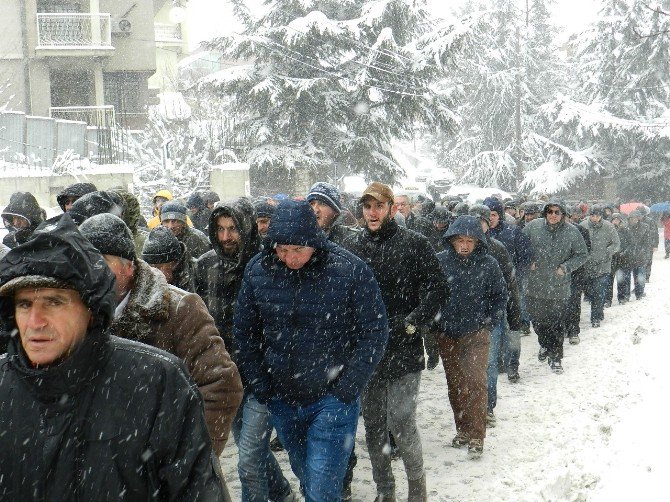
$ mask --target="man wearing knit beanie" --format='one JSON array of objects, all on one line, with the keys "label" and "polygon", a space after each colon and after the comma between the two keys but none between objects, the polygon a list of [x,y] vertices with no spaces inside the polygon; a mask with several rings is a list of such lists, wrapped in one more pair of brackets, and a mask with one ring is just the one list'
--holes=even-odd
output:
[{"label": "man wearing knit beanie", "polygon": [[266,236],[270,223],[275,211],[276,206],[268,202],[264,199],[254,202],[254,207],[256,211],[256,221],[259,235],[262,237]]},{"label": "man wearing knit beanie", "polygon": [[346,239],[356,232],[349,227],[336,223],[343,209],[341,202],[341,196],[338,188],[329,183],[323,182],[316,182],[310,189],[306,199],[314,211],[319,227],[325,232],[329,240],[341,246]]},{"label": "man wearing knit beanie", "polygon": [[280,439],[287,451],[294,471],[304,488],[306,500],[340,500],[343,480],[355,437],[360,405],[359,398],[383,353],[388,335],[388,326],[380,290],[370,269],[364,262],[342,248],[329,242],[317,223],[314,213],[308,203],[288,200],[279,203],[265,240],[265,249],[248,262],[234,317],[234,337],[238,348],[237,361],[244,380],[257,401],[268,408]]},{"label": "man wearing knit beanie", "polygon": [[186,253],[186,247],[166,227],[160,226],[154,228],[147,237],[142,252],[142,259],[155,268],[162,272],[168,283],[189,292],[195,293],[195,260]]},{"label": "man wearing knit beanie", "polygon": [[188,225],[188,210],[185,205],[177,201],[173,200],[164,203],[160,209],[160,215],[161,225],[170,229],[177,239],[181,242],[185,244],[189,256],[196,259],[211,249],[209,241],[206,235],[201,231]]},{"label": "man wearing knit beanie", "polygon": [[118,303],[110,329],[111,334],[148,344],[171,353],[183,360],[196,383],[204,399],[206,421],[215,452],[220,455],[228,436],[232,421],[242,397],[242,388],[237,369],[229,356],[203,301],[198,295],[189,293],[169,285],[162,273],[136,257],[132,233],[121,219],[108,213],[91,216],[79,226],[79,230],[99,251],[116,277],[115,289]]}]

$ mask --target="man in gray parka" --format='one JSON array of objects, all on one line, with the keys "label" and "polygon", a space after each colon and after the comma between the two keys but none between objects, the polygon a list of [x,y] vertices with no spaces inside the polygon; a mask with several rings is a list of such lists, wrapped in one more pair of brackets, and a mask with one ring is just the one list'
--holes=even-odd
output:
[{"label": "man in gray parka", "polygon": [[612,256],[620,250],[620,240],[613,224],[608,221],[604,220],[604,206],[595,203],[589,210],[589,217],[580,224],[588,230],[591,243],[591,250],[584,267],[586,278],[586,291],[591,300],[591,322],[593,327],[599,327],[604,318],[604,306],[606,290],[609,284],[609,278],[611,271]]},{"label": "man in gray parka", "polygon": [[528,280],[527,300],[529,313],[540,345],[539,360],[547,359],[554,373],[563,373],[562,363],[564,333],[571,288],[571,273],[585,263],[588,257],[588,252],[584,239],[576,228],[565,221],[566,209],[564,203],[557,201],[549,201],[544,207],[541,218],[534,220],[524,227],[523,232],[530,238],[533,255]]}]

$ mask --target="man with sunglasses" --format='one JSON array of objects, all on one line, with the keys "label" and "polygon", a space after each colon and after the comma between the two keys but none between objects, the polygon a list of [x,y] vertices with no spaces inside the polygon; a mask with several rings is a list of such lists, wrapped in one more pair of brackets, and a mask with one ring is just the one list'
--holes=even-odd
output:
[{"label": "man with sunglasses", "polygon": [[542,362],[547,359],[552,371],[559,374],[563,372],[562,363],[564,334],[571,288],[571,273],[585,263],[588,257],[588,253],[585,242],[579,231],[565,221],[566,207],[562,201],[550,201],[545,205],[542,213],[543,217],[532,221],[524,227],[523,232],[529,237],[533,254],[528,279],[527,302],[529,313],[540,345],[539,358]]}]

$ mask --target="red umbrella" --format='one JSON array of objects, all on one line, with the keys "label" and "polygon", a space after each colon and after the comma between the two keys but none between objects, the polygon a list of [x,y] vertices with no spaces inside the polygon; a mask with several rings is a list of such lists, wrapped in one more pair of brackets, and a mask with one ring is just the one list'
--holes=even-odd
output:
[{"label": "red umbrella", "polygon": [[629,203],[621,204],[620,207],[620,212],[623,213],[627,215],[639,207],[643,207],[645,205],[639,202],[631,202]]}]

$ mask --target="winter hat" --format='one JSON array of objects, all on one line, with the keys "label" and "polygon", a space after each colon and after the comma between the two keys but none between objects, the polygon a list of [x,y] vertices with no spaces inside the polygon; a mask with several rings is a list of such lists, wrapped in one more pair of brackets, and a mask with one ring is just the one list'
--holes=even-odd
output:
[{"label": "winter hat", "polygon": [[387,202],[394,203],[394,195],[392,189],[388,185],[378,182],[373,182],[366,188],[359,200],[362,203],[366,197],[370,196],[380,202]]},{"label": "winter hat", "polygon": [[539,202],[533,201],[528,201],[521,204],[521,208],[524,212],[526,214],[538,214],[542,212],[542,206]]},{"label": "winter hat", "polygon": [[174,220],[181,221],[187,224],[187,209],[184,205],[177,201],[173,200],[164,203],[161,207],[160,212],[160,218],[161,222],[168,220]]},{"label": "winter hat", "polygon": [[79,224],[83,223],[86,219],[94,215],[105,213],[109,213],[120,217],[123,213],[123,200],[118,193],[110,191],[96,191],[84,195],[75,201],[68,212],[75,223]]},{"label": "winter hat", "polygon": [[450,223],[454,218],[452,214],[446,207],[442,206],[437,206],[433,210],[428,217],[432,222],[437,223]]},{"label": "winter hat", "polygon": [[277,207],[269,203],[265,200],[261,200],[254,203],[254,207],[256,211],[257,218],[272,218]]},{"label": "winter hat", "polygon": [[324,233],[319,227],[313,210],[306,201],[296,201],[288,200],[280,202],[271,221],[265,241],[267,250],[273,248],[276,244],[299,245],[320,249],[326,247],[327,240]]},{"label": "winter hat", "polygon": [[593,204],[589,210],[589,215],[593,215],[604,216],[604,206],[600,204]]},{"label": "winter hat", "polygon": [[149,232],[142,251],[142,259],[150,264],[159,264],[179,261],[183,254],[183,250],[182,245],[169,229],[163,226],[157,226]]},{"label": "winter hat", "polygon": [[29,192],[14,192],[10,197],[10,201],[4,209],[2,213],[2,218],[9,219],[14,216],[18,216],[23,218],[28,221],[33,228],[43,221],[43,219],[40,206],[33,194]]},{"label": "winter hat", "polygon": [[503,204],[499,199],[492,197],[488,197],[484,199],[483,204],[489,208],[491,212],[497,212],[498,216],[502,216],[504,212],[504,208]]},{"label": "winter hat", "polygon": [[616,212],[614,214],[613,212],[610,218],[610,221],[617,219],[623,222],[627,221],[627,217],[624,213],[620,213]]},{"label": "winter hat", "polygon": [[109,213],[103,213],[92,216],[83,222],[79,228],[80,232],[98,249],[101,254],[121,257],[132,261],[136,261],[136,255],[134,241],[130,230],[124,222],[119,217]]},{"label": "winter hat", "polygon": [[65,213],[65,204],[68,198],[73,197],[79,198],[89,193],[94,192],[98,190],[93,183],[76,183],[64,188],[57,196],[57,203]]},{"label": "winter hat", "polygon": [[453,212],[456,216],[467,215],[469,211],[469,205],[465,202],[459,202],[453,207]]},{"label": "winter hat", "polygon": [[186,205],[187,208],[195,208],[199,210],[205,209],[207,207],[205,202],[201,195],[197,193],[192,193],[187,200]]},{"label": "winter hat", "polygon": [[461,235],[475,238],[482,242],[486,242],[486,237],[482,229],[479,218],[468,215],[461,215],[453,222],[443,236],[443,239],[447,241],[456,236]]},{"label": "winter hat", "polygon": [[221,200],[220,199],[219,195],[215,192],[210,190],[211,191],[204,192],[202,196],[203,200],[206,204],[219,202]]},{"label": "winter hat", "polygon": [[471,206],[469,210],[469,215],[477,217],[483,220],[490,226],[490,221],[491,211],[489,207],[483,204],[476,204]]},{"label": "winter hat", "polygon": [[337,214],[341,214],[342,209],[339,189],[330,183],[322,182],[316,182],[310,189],[306,199],[307,203],[313,200],[318,200],[326,204],[334,210]]}]

